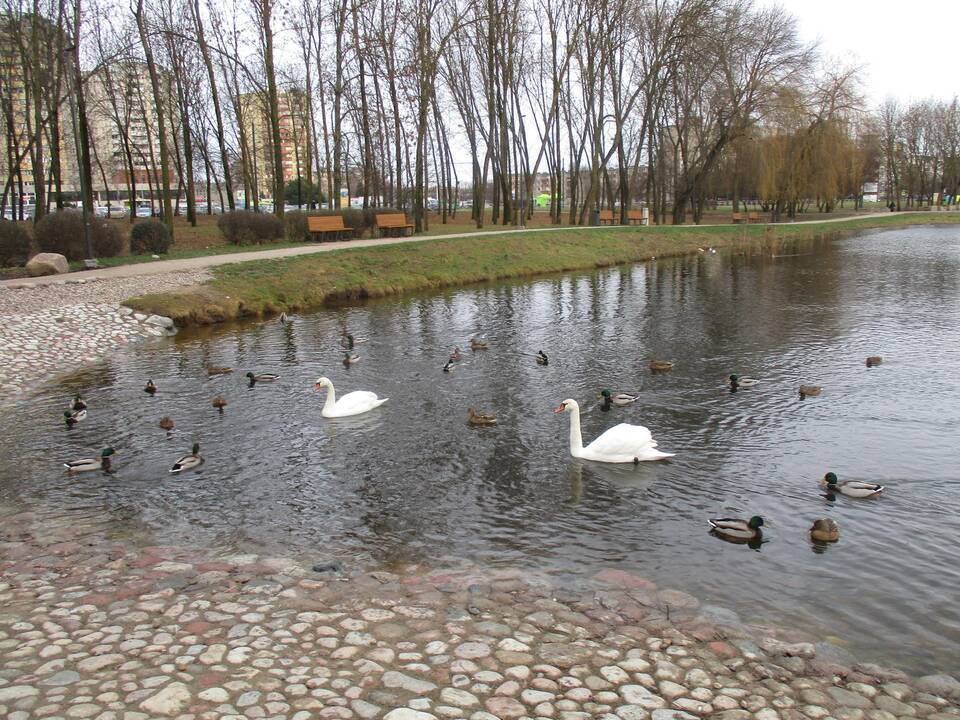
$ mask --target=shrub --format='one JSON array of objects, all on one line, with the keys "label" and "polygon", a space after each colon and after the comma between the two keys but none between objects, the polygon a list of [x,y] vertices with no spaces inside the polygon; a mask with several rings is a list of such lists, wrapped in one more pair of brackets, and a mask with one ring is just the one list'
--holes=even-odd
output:
[{"label": "shrub", "polygon": [[[87,258],[82,212],[77,210],[62,210],[45,216],[36,223],[34,230],[34,241],[41,252],[51,252],[63,254],[68,260],[79,260]],[[113,257],[119,255],[124,251],[125,241],[124,236],[115,222],[90,217],[90,221],[93,251],[96,257]]]},{"label": "shrub", "polygon": [[130,238],[131,254],[163,254],[167,253],[172,242],[168,228],[162,222],[152,220],[135,224],[131,229]]},{"label": "shrub", "polygon": [[298,240],[308,241],[312,239],[307,230],[307,223],[306,218],[310,216],[342,216],[345,227],[354,228],[357,237],[373,234],[375,225],[375,215],[383,213],[399,213],[403,211],[390,208],[377,207],[364,209],[354,208],[344,208],[340,210],[322,210],[305,212],[297,211],[285,212],[286,237],[292,241]]},{"label": "shrub", "polygon": [[284,229],[283,222],[274,215],[247,211],[231,211],[220,216],[217,223],[219,229],[227,242],[234,245],[258,244],[277,241],[283,237]]},{"label": "shrub", "polygon": [[29,233],[18,224],[9,220],[0,219],[0,267],[7,267],[24,265],[28,259],[31,239]]}]

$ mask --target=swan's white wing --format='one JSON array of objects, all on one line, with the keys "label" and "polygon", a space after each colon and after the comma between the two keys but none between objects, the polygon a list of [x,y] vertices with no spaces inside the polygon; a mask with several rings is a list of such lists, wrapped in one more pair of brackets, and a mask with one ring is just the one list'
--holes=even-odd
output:
[{"label": "swan's white wing", "polygon": [[585,448],[592,454],[611,456],[634,455],[641,449],[651,446],[653,439],[651,433],[646,427],[622,423],[607,430]]},{"label": "swan's white wing", "polygon": [[368,391],[354,391],[344,395],[336,401],[334,408],[334,413],[338,416],[346,416],[358,414],[365,412],[374,408],[386,401],[386,399],[380,400],[376,393]]}]

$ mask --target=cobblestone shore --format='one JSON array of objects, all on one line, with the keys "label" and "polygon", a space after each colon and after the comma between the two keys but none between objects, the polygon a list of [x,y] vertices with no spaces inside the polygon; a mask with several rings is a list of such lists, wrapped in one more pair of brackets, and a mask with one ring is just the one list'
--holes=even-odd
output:
[{"label": "cobblestone shore", "polygon": [[596,592],[570,597],[519,572],[483,572],[463,561],[441,570],[406,565],[386,571],[343,570],[336,561],[312,567],[293,560],[252,555],[216,556],[209,551],[176,547],[137,547],[108,540],[100,530],[81,523],[50,528],[27,512],[4,517],[0,542],[0,717],[146,720],[150,718],[307,720],[311,718],[382,718],[400,720],[524,718],[630,720],[894,720],[898,718],[953,720],[960,718],[960,683],[945,674],[913,679],[896,670],[860,663],[836,646],[766,628],[743,625],[733,613],[701,608],[695,598],[619,570],[598,573]]},{"label": "cobblestone shore", "polygon": [[0,397],[20,392],[58,373],[101,358],[119,347],[141,339],[167,335],[170,329],[163,320],[133,313],[118,304],[123,300],[136,295],[165,291],[205,281],[209,276],[204,270],[155,276],[76,282],[66,277],[57,284],[35,286],[27,280],[18,287],[0,287]]}]

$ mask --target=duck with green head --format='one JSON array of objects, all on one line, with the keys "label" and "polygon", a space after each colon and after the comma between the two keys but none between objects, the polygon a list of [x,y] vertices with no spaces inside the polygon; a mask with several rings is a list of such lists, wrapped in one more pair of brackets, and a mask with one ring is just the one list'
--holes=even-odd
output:
[{"label": "duck with green head", "polygon": [[625,406],[635,402],[639,399],[640,395],[637,393],[628,393],[626,392],[614,393],[609,389],[603,389],[600,394],[605,408],[603,409],[608,409],[611,404],[619,406]]},{"label": "duck with green head", "polygon": [[832,472],[827,472],[819,484],[825,487],[828,494],[839,494],[854,498],[872,498],[877,497],[884,492],[885,487],[875,483],[870,483],[858,481],[850,481],[838,482],[838,478],[836,474]]},{"label": "duck with green head", "polygon": [[199,453],[200,447],[199,443],[194,443],[190,454],[180,457],[168,472],[173,473],[177,473],[198,467],[204,463],[204,459]]},{"label": "duck with green head", "polygon": [[279,379],[279,375],[271,373],[264,373],[254,374],[253,372],[249,372],[245,374],[249,381],[249,386],[252,387],[258,382],[273,382]]},{"label": "duck with green head", "polygon": [[756,386],[759,382],[757,379],[740,377],[738,374],[731,374],[729,377],[729,384],[730,390],[734,392],[741,388],[747,388]]},{"label": "duck with green head", "polygon": [[102,450],[99,457],[95,458],[89,458],[73,461],[62,463],[69,473],[75,473],[98,470],[110,471],[111,457],[117,452],[111,447],[107,447]]},{"label": "duck with green head", "polygon": [[766,526],[763,518],[759,516],[754,516],[747,520],[732,518],[717,518],[708,520],[712,532],[726,539],[737,541],[751,541],[762,537],[761,527]]}]

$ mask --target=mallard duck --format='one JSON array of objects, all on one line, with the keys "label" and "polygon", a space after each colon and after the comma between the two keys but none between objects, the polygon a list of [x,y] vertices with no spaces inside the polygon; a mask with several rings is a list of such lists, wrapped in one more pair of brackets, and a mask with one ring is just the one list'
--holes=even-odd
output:
[{"label": "mallard duck", "polygon": [[858,498],[870,498],[879,496],[885,490],[884,486],[877,484],[858,481],[847,481],[839,483],[836,473],[828,472],[820,482],[820,485],[825,486],[828,493],[838,493],[849,497]]},{"label": "mallard duck", "polygon": [[603,399],[605,404],[610,403],[620,406],[628,405],[638,400],[640,396],[638,393],[629,393],[623,392],[614,394],[608,389],[603,389],[600,394]]},{"label": "mallard duck", "polygon": [[761,516],[752,516],[748,522],[742,519],[728,518],[723,518],[709,519],[708,521],[713,531],[723,537],[735,540],[743,540],[747,541],[757,539],[762,536],[762,532],[760,528],[766,524]]},{"label": "mallard duck", "polygon": [[882,356],[868,356],[865,363],[867,368],[882,364],[883,360]]},{"label": "mallard duck", "polygon": [[87,410],[83,409],[73,412],[68,410],[63,413],[66,426],[70,429],[80,421],[86,418],[87,414]]},{"label": "mallard duck", "polygon": [[110,470],[111,456],[117,452],[111,447],[107,447],[102,450],[98,458],[90,458],[67,462],[63,463],[64,467],[71,473],[76,473],[97,470]]},{"label": "mallard duck", "polygon": [[233,373],[233,368],[221,366],[208,366],[207,371],[208,377],[223,375]]},{"label": "mallard duck", "polygon": [[174,429],[175,425],[174,421],[168,416],[164,416],[159,422],[159,427],[164,430],[169,432]]},{"label": "mallard duck", "polygon": [[70,410],[75,411],[87,410],[87,405],[78,392],[70,405]]},{"label": "mallard duck", "polygon": [[223,409],[228,405],[228,401],[221,396],[216,396],[211,403],[214,408],[218,409],[221,414],[223,413]]},{"label": "mallard duck", "polygon": [[258,382],[273,382],[279,379],[279,375],[271,373],[266,373],[254,374],[253,372],[249,372],[245,374],[249,381],[250,387],[252,387]]},{"label": "mallard duck", "polygon": [[492,426],[497,424],[497,420],[493,415],[477,414],[473,408],[468,408],[467,422],[471,425],[478,426]]},{"label": "mallard duck", "polygon": [[470,346],[471,350],[475,351],[480,350],[484,350],[488,348],[487,342],[473,337],[470,341]]},{"label": "mallard duck", "polygon": [[829,518],[816,519],[810,530],[810,535],[813,540],[820,542],[836,542],[839,538],[839,527],[837,522]]},{"label": "mallard duck", "polygon": [[462,356],[461,352],[457,346],[454,351],[449,355],[449,360],[455,362],[461,360]]},{"label": "mallard duck", "polygon": [[344,352],[344,356],[342,362],[346,367],[357,362],[362,358],[358,355],[348,352]]},{"label": "mallard duck", "polygon": [[672,361],[658,360],[653,360],[649,362],[649,367],[652,372],[664,372],[672,370],[674,364]]},{"label": "mallard duck", "polygon": [[729,382],[731,390],[735,390],[741,388],[746,388],[753,387],[759,384],[759,380],[751,378],[742,378],[736,374],[731,374],[729,377]]},{"label": "mallard duck", "polygon": [[541,350],[536,354],[536,360],[537,364],[544,366],[549,365],[549,360],[547,355]]},{"label": "mallard duck", "polygon": [[822,390],[822,386],[802,385],[798,388],[801,401],[807,397],[815,397],[820,395]]},{"label": "mallard duck", "polygon": [[448,373],[452,371],[454,369],[453,360],[448,360],[444,366],[443,367],[443,372],[447,372]]},{"label": "mallard duck", "polygon": [[152,380],[149,380],[144,388],[145,392],[153,396],[157,391],[157,387]]},{"label": "mallard duck", "polygon": [[197,467],[204,463],[204,459],[199,453],[200,448],[199,443],[194,443],[191,453],[180,457],[168,472],[173,473],[178,473],[182,471],[192,469]]}]

